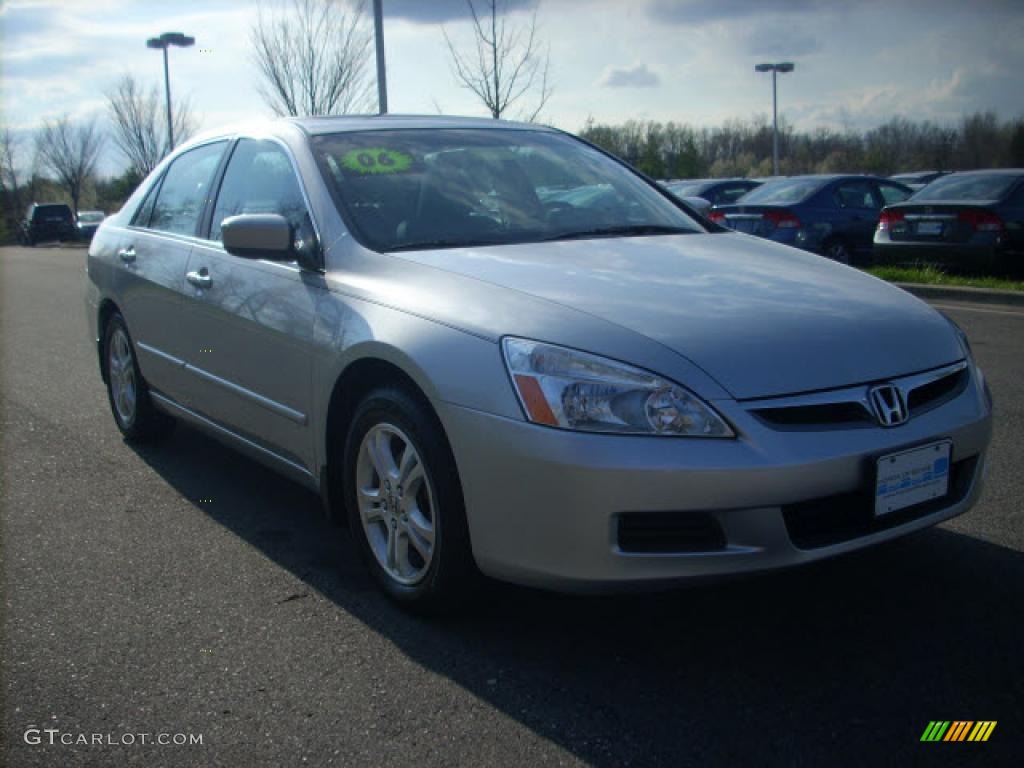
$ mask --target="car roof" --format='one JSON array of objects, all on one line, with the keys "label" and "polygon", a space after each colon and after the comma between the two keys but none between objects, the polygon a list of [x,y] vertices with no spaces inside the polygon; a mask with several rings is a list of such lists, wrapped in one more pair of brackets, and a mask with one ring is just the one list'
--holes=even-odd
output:
[{"label": "car roof", "polygon": [[685,184],[689,185],[696,184],[706,184],[729,183],[752,181],[755,180],[742,177],[724,177],[722,178],[679,179],[674,179],[665,183],[670,184]]},{"label": "car roof", "polygon": [[1003,175],[1014,176],[1024,174],[1024,168],[994,168],[992,169],[979,169],[967,171],[958,171],[948,175],[964,176],[971,175]]},{"label": "car roof", "polygon": [[431,115],[404,115],[388,114],[384,115],[312,117],[306,118],[286,118],[288,122],[295,123],[308,133],[314,135],[351,131],[403,129],[445,128],[501,129],[538,130],[552,132],[554,129],[541,125],[489,118]]},{"label": "car roof", "polygon": [[308,135],[318,135],[359,131],[434,128],[438,129],[467,128],[490,130],[506,129],[538,131],[552,133],[561,133],[556,129],[543,125],[487,118],[429,115],[351,115],[316,117],[288,117],[272,119],[261,119],[238,122],[202,132],[175,148],[175,155],[201,144],[238,135],[265,136],[281,136],[297,129]]}]

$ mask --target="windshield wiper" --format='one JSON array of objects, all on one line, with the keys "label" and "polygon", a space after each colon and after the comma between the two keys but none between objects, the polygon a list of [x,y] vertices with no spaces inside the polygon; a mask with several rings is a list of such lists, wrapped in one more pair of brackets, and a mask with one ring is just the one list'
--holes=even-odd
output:
[{"label": "windshield wiper", "polygon": [[566,232],[542,238],[545,241],[550,241],[622,236],[666,235],[677,234],[694,234],[698,230],[671,225],[643,224],[634,224]]}]

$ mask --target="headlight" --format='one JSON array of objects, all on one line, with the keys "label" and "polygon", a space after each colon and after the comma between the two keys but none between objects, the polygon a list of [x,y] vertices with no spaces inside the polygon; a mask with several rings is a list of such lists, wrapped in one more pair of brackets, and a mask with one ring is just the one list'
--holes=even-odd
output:
[{"label": "headlight", "polygon": [[505,362],[527,417],[534,423],[580,431],[631,434],[701,437],[733,437],[734,433],[713,409],[683,387],[646,371],[613,360],[574,350],[524,339],[506,337],[503,341]]}]

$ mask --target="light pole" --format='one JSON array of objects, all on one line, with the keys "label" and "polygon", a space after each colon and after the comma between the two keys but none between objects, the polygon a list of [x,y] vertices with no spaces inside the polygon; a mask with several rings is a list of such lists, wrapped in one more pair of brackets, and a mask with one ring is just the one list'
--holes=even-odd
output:
[{"label": "light pole", "polygon": [[773,110],[773,175],[779,175],[778,156],[778,134],[777,111],[777,74],[792,72],[796,66],[791,62],[780,62],[778,63],[762,63],[755,66],[755,72],[772,72]]},{"label": "light pole", "polygon": [[375,38],[377,76],[379,111],[379,115],[388,113],[385,56],[383,34],[383,17],[382,0],[374,0],[373,4],[374,8]]},{"label": "light pole", "polygon": [[163,57],[165,81],[166,103],[168,138],[168,152],[174,149],[173,122],[172,118],[168,60],[168,50],[170,46],[188,47],[194,44],[195,38],[176,32],[169,32],[147,40],[147,47],[153,49],[162,49]]}]

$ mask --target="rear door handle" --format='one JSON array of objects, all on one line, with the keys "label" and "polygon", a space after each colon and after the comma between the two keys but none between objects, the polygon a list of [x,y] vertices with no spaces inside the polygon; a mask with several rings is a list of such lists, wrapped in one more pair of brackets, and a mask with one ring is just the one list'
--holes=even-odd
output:
[{"label": "rear door handle", "polygon": [[130,263],[136,261],[136,253],[132,245],[127,248],[119,250],[118,255],[124,263]]},{"label": "rear door handle", "polygon": [[212,278],[209,274],[207,268],[204,267],[197,271],[191,271],[186,273],[186,279],[192,284],[201,288],[208,288],[212,283]]}]

